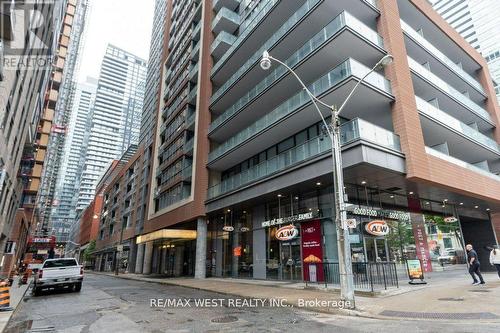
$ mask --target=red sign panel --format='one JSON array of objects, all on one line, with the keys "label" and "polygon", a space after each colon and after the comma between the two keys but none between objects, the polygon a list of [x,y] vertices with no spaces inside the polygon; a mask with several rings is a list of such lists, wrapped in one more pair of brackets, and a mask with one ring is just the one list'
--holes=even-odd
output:
[{"label": "red sign panel", "polygon": [[319,220],[315,220],[313,221],[301,223],[301,240],[302,256],[304,281],[319,282],[324,281],[323,262],[322,242],[321,229],[321,224]]},{"label": "red sign panel", "polygon": [[424,272],[432,272],[432,266],[429,248],[425,226],[425,222],[422,213],[419,200],[415,198],[408,198],[408,205],[411,212],[411,220],[414,237],[415,238],[416,252],[417,257],[420,259]]}]

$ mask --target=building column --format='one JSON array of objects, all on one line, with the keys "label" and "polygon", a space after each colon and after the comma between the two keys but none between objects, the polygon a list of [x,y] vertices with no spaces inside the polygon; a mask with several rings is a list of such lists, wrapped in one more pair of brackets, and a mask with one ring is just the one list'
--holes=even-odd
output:
[{"label": "building column", "polygon": [[265,209],[264,205],[259,205],[261,206],[254,207],[252,214],[253,236],[252,250],[253,256],[253,278],[260,279],[266,279],[267,272],[266,271],[267,252],[266,243],[266,229],[262,227],[262,223],[265,219]]},{"label": "building column", "polygon": [[198,218],[197,223],[197,234],[196,247],[195,270],[195,278],[200,279],[206,279],[206,264],[207,230],[207,224],[205,218]]},{"label": "building column", "polygon": [[136,264],[137,250],[138,246],[135,241],[135,239],[131,239],[130,244],[129,252],[128,257],[128,261],[127,272],[130,273],[134,273],[135,271]]},{"label": "building column", "polygon": [[141,274],[143,270],[144,251],[145,245],[146,244],[138,244],[137,246],[137,250],[135,264],[135,273],[137,274]]},{"label": "building column", "polygon": [[143,270],[142,274],[151,274],[151,270],[153,253],[153,242],[147,242],[145,245],[144,257],[143,262]]}]

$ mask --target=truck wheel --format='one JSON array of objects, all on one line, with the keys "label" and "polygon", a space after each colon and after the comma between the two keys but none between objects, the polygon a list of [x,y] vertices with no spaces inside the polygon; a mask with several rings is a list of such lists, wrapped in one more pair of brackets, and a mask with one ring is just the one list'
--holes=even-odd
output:
[{"label": "truck wheel", "polygon": [[76,292],[80,292],[82,287],[82,282],[79,282],[75,284],[75,290]]}]

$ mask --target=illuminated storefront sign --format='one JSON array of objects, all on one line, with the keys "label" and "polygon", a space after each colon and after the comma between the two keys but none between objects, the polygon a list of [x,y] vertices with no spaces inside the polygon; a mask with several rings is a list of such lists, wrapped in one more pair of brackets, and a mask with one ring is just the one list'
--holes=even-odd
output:
[{"label": "illuminated storefront sign", "polygon": [[196,230],[163,229],[143,235],[137,237],[136,243],[138,244],[147,242],[160,239],[164,239],[168,238],[175,239],[187,239],[191,240],[196,239],[196,234],[197,234]]},{"label": "illuminated storefront sign", "polygon": [[372,235],[377,236],[384,236],[388,234],[390,230],[390,229],[386,222],[382,220],[376,220],[365,224],[365,231]]},{"label": "illuminated storefront sign", "polygon": [[279,228],[276,232],[276,239],[283,241],[291,240],[292,239],[298,236],[298,229],[293,225],[289,225]]},{"label": "illuminated storefront sign", "polygon": [[324,281],[324,275],[322,261],[323,263],[323,252],[321,228],[321,224],[319,220],[306,222],[301,224],[301,244],[302,260],[304,264],[303,271],[303,278],[305,281],[316,282]]},{"label": "illuminated storefront sign", "polygon": [[410,213],[400,211],[384,210],[373,209],[360,207],[354,207],[349,210],[349,212],[355,215],[367,216],[372,217],[378,218],[382,218],[394,220],[405,221],[409,222],[411,220]]},{"label": "illuminated storefront sign", "polygon": [[234,231],[234,227],[230,226],[224,226],[223,229],[223,231],[230,232]]},{"label": "illuminated storefront sign", "polygon": [[313,212],[308,212],[310,213],[306,213],[288,217],[280,218],[273,219],[268,221],[262,222],[262,227],[268,227],[281,224],[297,222],[305,220],[312,219],[313,217]]}]

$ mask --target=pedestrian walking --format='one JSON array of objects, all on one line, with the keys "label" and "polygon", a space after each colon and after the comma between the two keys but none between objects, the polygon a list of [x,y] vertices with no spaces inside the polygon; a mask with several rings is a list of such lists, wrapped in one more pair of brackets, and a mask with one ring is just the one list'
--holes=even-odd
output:
[{"label": "pedestrian walking", "polygon": [[[473,279],[473,285],[484,284],[485,284],[485,281],[484,281],[480,271],[480,264],[477,252],[474,250],[472,245],[467,243],[466,247],[468,264],[469,264],[469,272],[471,276]],[[476,276],[476,274],[479,279],[479,282]]]},{"label": "pedestrian walking", "polygon": [[495,266],[497,270],[499,278],[500,278],[500,250],[495,247],[491,250],[489,260],[491,265]]}]

